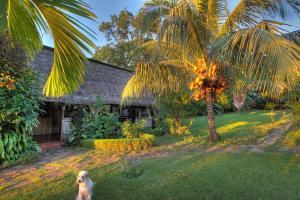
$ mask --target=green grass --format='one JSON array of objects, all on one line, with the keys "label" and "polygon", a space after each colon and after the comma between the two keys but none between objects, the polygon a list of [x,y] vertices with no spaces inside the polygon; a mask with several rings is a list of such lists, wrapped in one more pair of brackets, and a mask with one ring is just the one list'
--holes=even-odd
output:
[{"label": "green grass", "polygon": [[[267,111],[256,111],[252,112],[244,112],[239,114],[235,113],[231,113],[220,115],[215,116],[217,131],[220,136],[220,140],[219,143],[234,144],[253,144],[264,137],[272,131],[284,123],[288,120],[289,113],[282,111],[278,111],[274,113]],[[207,121],[207,117],[197,117],[192,119],[192,124],[190,128],[192,138],[202,142],[207,143],[208,137]],[[169,144],[182,141],[186,136],[176,137],[167,135],[162,138],[161,136],[157,142],[159,144]],[[271,116],[273,115],[275,121],[273,124]]]},{"label": "green grass", "polygon": [[[65,174],[53,179],[43,179],[44,168],[37,170],[36,174],[27,175],[34,183],[12,190],[0,192],[0,199],[7,200],[42,200],[62,200],[75,199],[77,188],[75,184],[76,174],[83,169],[82,164],[90,160],[94,161],[83,168],[89,170],[92,180],[96,182],[95,191],[95,200],[101,199],[112,200],[133,200],[137,199],[150,200],[178,199],[182,200],[197,199],[220,199],[224,200],[253,199],[266,199],[274,200],[285,199],[298,200],[300,196],[300,154],[296,154],[273,151],[267,151],[261,154],[245,153],[201,153],[197,151],[189,151],[189,148],[180,147],[180,141],[184,141],[184,137],[166,136],[160,137],[156,143],[161,146],[153,148],[149,152],[154,153],[154,157],[145,159],[142,165],[144,171],[143,175],[135,179],[128,179],[120,174],[120,162],[103,166],[103,161],[114,156],[97,151],[91,151],[68,160],[58,160],[46,165],[59,167]],[[217,127],[222,139],[219,143],[241,143],[251,144],[264,137],[273,130],[289,120],[289,113],[278,111],[274,117],[274,124],[270,116],[273,113],[266,111],[258,111],[249,113],[235,114],[227,114],[216,117]],[[191,127],[192,137],[202,139],[208,137],[206,117],[196,117]],[[165,150],[170,153],[165,157],[160,156]],[[18,184],[19,179],[13,181]],[[166,146],[164,144],[177,144]],[[188,143],[184,145],[193,145]]]},{"label": "green grass", "polygon": [[284,146],[289,148],[293,148],[297,146],[300,146],[300,126],[299,122],[296,122],[288,131],[283,141],[283,144]]},{"label": "green grass", "polygon": [[[134,179],[127,179],[120,175],[119,168],[119,163],[90,169],[91,178],[96,182],[95,191],[95,199],[119,199],[130,200],[139,199],[148,200],[180,199],[184,200],[189,199],[222,199],[226,200],[243,199],[299,199],[300,193],[300,155],[287,154],[281,153],[265,154],[259,155],[246,153],[240,154],[219,154],[201,155],[195,153],[188,155],[179,155],[171,157],[157,159],[157,158],[146,159],[143,164],[144,174],[138,178]],[[41,199],[54,200],[70,200],[75,198],[77,190],[75,183],[75,173],[70,173],[65,175],[62,179],[45,182],[41,181],[14,191],[0,194],[0,199],[29,200]]]}]

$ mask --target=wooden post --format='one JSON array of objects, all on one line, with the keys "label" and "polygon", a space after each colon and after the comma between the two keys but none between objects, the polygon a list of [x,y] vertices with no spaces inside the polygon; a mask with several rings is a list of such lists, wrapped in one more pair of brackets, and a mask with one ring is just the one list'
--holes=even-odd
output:
[{"label": "wooden post", "polygon": [[60,130],[61,138],[60,136],[62,142],[64,140],[64,136],[63,133],[64,135],[63,130],[64,132],[63,122],[65,111],[65,105],[63,104],[62,108],[61,121],[60,119],[61,123],[61,132]]}]

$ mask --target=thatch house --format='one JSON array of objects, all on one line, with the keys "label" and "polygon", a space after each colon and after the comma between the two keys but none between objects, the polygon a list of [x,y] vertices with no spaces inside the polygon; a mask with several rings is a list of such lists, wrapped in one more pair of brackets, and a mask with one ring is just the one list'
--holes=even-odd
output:
[{"label": "thatch house", "polygon": [[[91,106],[100,97],[105,103],[111,112],[119,112],[121,120],[129,119],[136,121],[137,119],[144,118],[148,119],[148,126],[151,126],[149,106],[150,108],[154,100],[150,98],[137,99],[133,100],[130,105],[124,108],[120,108],[120,96],[125,85],[132,75],[131,71],[98,61],[90,59],[91,66],[87,68],[87,71],[83,85],[75,92],[73,94],[67,95],[61,98],[45,98],[44,110],[47,111],[40,116],[40,123],[39,127],[35,128],[33,132],[34,137],[38,138],[41,140],[47,138],[57,139],[61,138],[61,133],[65,132],[63,124],[66,118],[69,118],[70,113],[80,105],[84,105]],[[53,48],[47,47],[45,46],[43,50],[37,55],[32,63],[33,68],[38,71],[39,77],[43,82],[43,86],[47,78],[50,73],[53,62],[54,55]]]}]

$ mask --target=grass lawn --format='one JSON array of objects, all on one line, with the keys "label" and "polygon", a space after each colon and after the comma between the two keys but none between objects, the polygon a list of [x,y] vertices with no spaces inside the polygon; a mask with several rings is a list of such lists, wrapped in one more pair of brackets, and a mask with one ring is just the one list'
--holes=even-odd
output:
[{"label": "grass lawn", "polygon": [[[200,155],[196,153],[192,153],[188,155],[181,155],[159,159],[155,158],[144,160],[143,168],[145,174],[135,179],[128,179],[121,176],[119,171],[120,167],[118,163],[101,167],[97,167],[89,170],[92,178],[96,182],[95,191],[95,199],[117,200],[151,199],[155,200],[174,199],[226,199],[230,200],[237,199],[299,199],[300,195],[300,155],[295,155],[283,153],[265,154],[260,155],[247,153],[239,154],[232,154],[218,153],[207,155]],[[10,192],[0,194],[0,199],[38,200],[45,199],[61,200],[74,199],[76,195],[77,188],[75,184],[75,173],[69,173],[62,178],[49,182],[39,182],[23,188]]]},{"label": "grass lawn", "polygon": [[[273,113],[269,111],[255,111],[251,112],[244,112],[239,114],[235,113],[231,113],[220,115],[215,115],[217,130],[220,135],[220,139],[219,143],[236,144],[252,144],[256,142],[261,139],[269,133],[275,128],[281,125],[287,121],[289,116],[289,112],[279,111]],[[207,117],[196,117],[191,120],[191,124],[190,128],[191,132],[191,136],[196,139],[201,140],[205,143],[207,143],[208,137],[207,121]],[[158,144],[170,144],[182,141],[187,136],[175,137],[168,135],[158,138]],[[273,115],[274,124],[272,120]]]},{"label": "grass lawn", "polygon": [[[258,154],[246,152],[240,153],[207,153],[185,149],[184,151],[176,146],[167,157],[156,154],[150,157],[144,157],[142,166],[143,173],[139,178],[128,179],[120,174],[121,162],[104,165],[99,162],[91,162],[84,166],[90,173],[92,180],[96,183],[94,199],[117,200],[140,200],[191,199],[220,199],[224,200],[247,199],[265,199],[276,200],[283,199],[300,200],[300,154],[284,152],[273,150]],[[64,166],[58,161],[47,163],[47,167],[61,164],[60,168],[64,173],[59,177],[52,179],[43,178],[43,167],[29,177],[35,181],[31,184],[16,189],[0,192],[0,199],[6,200],[10,199],[17,200],[74,200],[78,191],[75,182],[78,171],[83,169],[74,166],[81,163],[104,156],[101,152],[91,151],[86,154],[71,158],[74,162],[64,160]],[[278,112],[274,115],[274,124],[270,116],[272,113],[264,111],[239,114],[225,114],[216,118],[219,132],[223,140],[219,143],[241,143],[251,144],[267,135],[272,130],[288,120],[288,113]],[[206,117],[193,118],[192,137],[206,138],[207,134]],[[157,139],[160,147],[155,147],[153,151],[164,151],[164,144],[178,143],[184,137],[164,136]]]}]

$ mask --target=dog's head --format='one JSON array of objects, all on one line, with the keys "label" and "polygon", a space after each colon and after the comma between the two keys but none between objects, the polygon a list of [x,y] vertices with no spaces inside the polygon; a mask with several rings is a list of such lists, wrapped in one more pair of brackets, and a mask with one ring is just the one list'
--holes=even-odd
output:
[{"label": "dog's head", "polygon": [[85,182],[86,182],[86,181],[88,178],[89,173],[86,171],[80,171],[77,178],[76,183],[79,184]]}]

